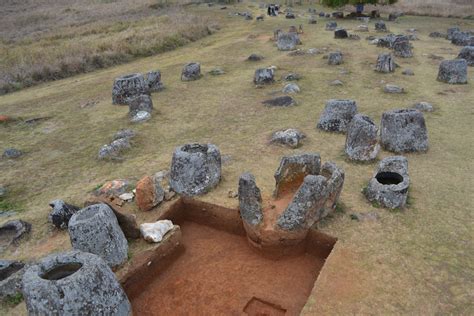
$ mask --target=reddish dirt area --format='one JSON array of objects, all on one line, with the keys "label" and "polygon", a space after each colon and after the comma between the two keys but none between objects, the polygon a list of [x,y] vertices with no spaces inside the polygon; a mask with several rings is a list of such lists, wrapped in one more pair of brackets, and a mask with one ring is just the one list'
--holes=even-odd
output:
[{"label": "reddish dirt area", "polygon": [[317,256],[306,253],[298,256],[274,260],[263,257],[249,246],[245,236],[230,233],[192,222],[186,221],[181,223],[183,252],[152,280],[143,280],[149,284],[138,294],[130,294],[134,315],[278,315],[286,312],[286,315],[298,315],[306,302],[325,260],[325,256]]}]

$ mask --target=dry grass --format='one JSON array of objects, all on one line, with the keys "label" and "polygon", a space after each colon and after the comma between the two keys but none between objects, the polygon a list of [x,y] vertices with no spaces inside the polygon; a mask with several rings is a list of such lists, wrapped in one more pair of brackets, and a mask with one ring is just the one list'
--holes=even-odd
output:
[{"label": "dry grass", "polygon": [[83,0],[72,2],[65,0],[53,1],[29,1],[25,2],[9,1],[0,12],[0,94],[10,92],[42,82],[59,79],[129,61],[133,59],[171,50],[207,35],[214,31],[217,27],[207,16],[197,16],[189,13],[178,7],[159,7],[156,1],[146,0],[133,1],[123,0]]},{"label": "dry grass", "polygon": [[[211,13],[223,26],[220,32],[173,51],[96,72],[42,85],[0,97],[0,114],[25,117],[49,116],[53,118],[33,126],[14,124],[0,127],[0,148],[17,147],[27,153],[18,161],[0,161],[3,182],[11,191],[10,200],[19,203],[24,210],[17,216],[33,223],[33,236],[17,249],[4,254],[4,258],[35,259],[51,252],[70,248],[67,232],[54,232],[47,223],[48,201],[59,198],[79,205],[96,185],[115,178],[136,179],[169,167],[173,150],[177,146],[192,141],[216,143],[231,160],[223,166],[223,179],[220,185],[201,199],[236,208],[237,200],[227,198],[227,191],[236,189],[239,175],[245,171],[253,172],[264,195],[270,196],[274,185],[273,175],[281,156],[304,152],[320,152],[323,161],[334,161],[346,170],[346,180],[341,200],[346,207],[345,211],[319,225],[319,229],[339,238],[338,244],[325,267],[304,311],[308,315],[388,314],[441,315],[450,314],[473,315],[474,250],[472,226],[474,157],[472,120],[474,95],[472,69],[468,85],[452,86],[435,81],[439,62],[428,58],[428,53],[454,59],[460,49],[441,39],[431,39],[427,35],[434,30],[443,31],[454,23],[468,29],[474,28],[474,22],[465,20],[406,16],[388,26],[396,34],[414,26],[421,40],[414,42],[414,58],[396,60],[402,68],[409,67],[415,71],[415,77],[402,76],[400,70],[393,74],[383,75],[372,71],[377,56],[383,49],[370,45],[365,41],[334,40],[332,32],[324,31],[324,19],[316,25],[304,25],[303,48],[325,47],[345,53],[346,63],[340,66],[329,66],[321,55],[293,57],[278,51],[268,39],[278,27],[286,29],[292,24],[306,23],[304,19],[267,18],[264,22],[245,21],[240,17],[227,18],[225,10],[194,8],[194,14]],[[418,101],[433,102],[437,111],[426,116],[431,148],[427,154],[408,154],[411,182],[411,207],[399,213],[375,208],[360,193],[377,164],[351,164],[342,155],[345,136],[317,131],[315,125],[325,101],[331,98],[352,98],[358,101],[359,110],[379,121],[383,111],[408,106]],[[156,109],[153,119],[141,125],[131,125],[127,118],[127,108],[111,105],[112,79],[122,74],[157,69],[162,70],[166,90],[152,96]],[[278,66],[277,77],[289,70],[299,72],[305,77],[299,82],[302,92],[295,97],[299,103],[295,108],[266,109],[261,102],[283,87],[282,81],[263,89],[255,89],[252,80],[255,68],[268,65]],[[122,164],[96,161],[97,151],[119,128],[133,127],[139,134],[134,148],[126,154]],[[308,137],[302,148],[294,150],[268,145],[268,137],[274,130],[289,127],[300,128]],[[190,61],[201,61],[204,73],[218,65],[228,73],[217,77],[206,75],[196,82],[180,82],[181,65]],[[382,218],[377,223],[359,223],[351,220],[349,213],[375,211]],[[403,85],[408,91],[403,95],[387,95],[382,92],[382,81]],[[267,58],[257,63],[244,62],[251,53],[261,53]],[[136,211],[140,221],[155,219],[157,211],[144,213]],[[339,21],[340,26],[355,29],[359,21]],[[338,78],[346,85],[334,88],[327,83]],[[79,106],[92,100],[99,101],[96,106],[84,108]],[[132,242],[131,253],[143,246],[143,242]],[[377,36],[371,23],[369,35]],[[392,155],[382,150],[380,158]],[[12,314],[18,314],[24,305],[20,305]],[[349,74],[341,74],[342,69],[348,70]],[[241,5],[239,11],[249,9]]]},{"label": "dry grass", "polygon": [[399,0],[397,3],[391,6],[366,6],[366,10],[371,11],[369,10],[377,9],[384,13],[397,12],[404,12],[404,14],[439,17],[469,17],[474,18],[474,2],[471,0]]}]

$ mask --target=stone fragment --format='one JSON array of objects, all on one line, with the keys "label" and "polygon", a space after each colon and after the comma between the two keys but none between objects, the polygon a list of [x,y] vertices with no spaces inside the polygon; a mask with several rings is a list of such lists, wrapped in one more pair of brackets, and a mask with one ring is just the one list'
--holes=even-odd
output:
[{"label": "stone fragment", "polygon": [[334,32],[334,38],[337,39],[344,39],[349,37],[349,36],[346,30],[344,29],[336,29]]},{"label": "stone fragment", "polygon": [[250,55],[247,59],[249,61],[260,61],[264,59],[264,56],[262,55],[256,54],[254,53]]},{"label": "stone fragment", "polygon": [[140,111],[136,113],[130,120],[131,123],[139,123],[147,121],[150,119],[151,119],[151,115],[149,112],[145,111]]},{"label": "stone fragment", "polygon": [[74,214],[70,219],[68,227],[70,239],[73,249],[96,254],[106,261],[108,265],[114,268],[122,264],[127,260],[128,252],[128,244],[123,232],[120,227],[113,211],[107,204],[95,204],[82,209]]},{"label": "stone fragment", "polygon": [[328,60],[328,64],[331,65],[339,65],[343,63],[343,54],[339,51],[335,51],[337,52],[333,52],[329,53]]},{"label": "stone fragment", "polygon": [[153,223],[144,223],[140,225],[140,231],[143,237],[146,241],[156,243],[161,242],[166,233],[170,231],[174,226],[171,220],[160,220]]},{"label": "stone fragment", "polygon": [[129,117],[132,118],[136,116],[139,112],[143,111],[147,112],[151,114],[151,113],[153,109],[153,103],[151,97],[148,95],[141,95],[130,98],[129,99],[128,103],[129,107]]},{"label": "stone fragment", "polygon": [[294,19],[296,18],[295,14],[291,12],[287,12],[285,16],[286,19]]},{"label": "stone fragment", "polygon": [[454,34],[454,33],[459,32],[460,32],[460,28],[458,27],[452,27],[447,29],[447,38],[448,40],[452,40],[452,38]]},{"label": "stone fragment", "polygon": [[192,62],[187,64],[183,67],[181,77],[181,81],[191,81],[200,79],[201,75],[201,67],[199,63],[195,62]]},{"label": "stone fragment", "polygon": [[123,105],[127,105],[129,98],[144,94],[149,94],[149,88],[147,84],[143,75],[138,73],[131,74],[122,76],[115,79],[114,84],[112,90],[112,100],[113,104]]},{"label": "stone fragment", "polygon": [[145,81],[148,86],[150,92],[158,92],[163,90],[164,89],[164,85],[161,80],[161,72],[158,70],[154,71],[151,71],[146,74]]},{"label": "stone fragment", "polygon": [[22,278],[25,271],[25,265],[22,261],[6,260],[0,260],[0,299],[1,301],[21,295],[22,287]]},{"label": "stone fragment", "polygon": [[114,274],[104,261],[98,255],[77,251],[66,252],[53,254],[44,258],[26,270],[23,277],[23,291],[27,309],[30,315],[117,315],[124,316],[131,315],[132,311],[131,305],[125,293],[116,279]]},{"label": "stone fragment", "polygon": [[258,68],[260,69],[256,69],[253,82],[257,85],[272,84],[274,81],[274,73],[273,69],[267,68]]},{"label": "stone fragment", "polygon": [[49,204],[52,209],[51,213],[49,215],[48,219],[56,228],[60,229],[64,229],[68,227],[69,221],[73,214],[77,212],[80,208],[76,206],[66,203],[62,200],[52,200]]},{"label": "stone fragment", "polygon": [[136,188],[135,199],[137,205],[140,210],[144,211],[148,211],[158,205],[164,200],[164,196],[165,192],[161,185],[161,178],[154,176],[146,176],[137,182]]},{"label": "stone fragment", "polygon": [[380,217],[377,212],[358,212],[350,214],[350,218],[353,220],[359,221],[360,222],[373,221],[377,221],[381,218]]},{"label": "stone fragment", "polygon": [[300,74],[294,73],[288,73],[290,74],[283,75],[282,78],[285,81],[297,81],[303,78],[302,77]]},{"label": "stone fragment", "polygon": [[414,74],[413,70],[408,68],[408,69],[403,70],[402,73],[403,75],[410,76],[414,76]]},{"label": "stone fragment", "polygon": [[11,220],[0,226],[0,251],[1,251],[12,245],[18,246],[21,240],[26,237],[30,234],[32,225],[29,223],[22,220]]},{"label": "stone fragment", "polygon": [[465,59],[469,67],[470,66],[474,66],[474,46],[465,46],[465,47],[461,49],[460,53],[458,54],[457,59]]},{"label": "stone fragment", "polygon": [[129,138],[120,138],[113,141],[109,144],[104,145],[99,149],[98,158],[100,160],[116,160],[120,159],[120,155],[125,151],[131,148],[131,146]]},{"label": "stone fragment", "polygon": [[301,42],[297,33],[287,33],[279,32],[277,40],[277,44],[278,50],[282,51],[286,51],[295,50],[297,45],[301,44]]},{"label": "stone fragment", "polygon": [[381,32],[387,32],[387,28],[385,22],[381,21],[377,21],[375,24],[375,30]]},{"label": "stone fragment", "polygon": [[357,28],[358,31],[361,32],[368,32],[369,30],[368,25],[359,25]]},{"label": "stone fragment", "polygon": [[345,152],[350,160],[361,161],[369,161],[375,159],[379,151],[380,147],[377,141],[378,128],[371,118],[362,114],[356,114],[350,123],[348,128],[345,146]]},{"label": "stone fragment", "polygon": [[329,21],[331,22],[327,22],[326,25],[325,29],[328,31],[332,31],[336,30],[337,26],[337,23],[333,21]]},{"label": "stone fragment", "polygon": [[113,136],[113,140],[116,140],[124,138],[129,139],[131,139],[135,137],[136,135],[135,131],[134,131],[130,129],[121,129]]},{"label": "stone fragment", "polygon": [[384,159],[380,162],[377,169],[365,190],[365,195],[369,201],[377,203],[384,207],[392,209],[405,207],[407,198],[410,181],[408,174],[408,162],[406,158],[402,156],[392,156]]},{"label": "stone fragment", "polygon": [[300,144],[301,140],[305,138],[305,135],[299,131],[295,129],[288,129],[284,130],[281,130],[274,133],[273,134],[271,138],[271,143],[275,143],[280,144],[287,146],[291,148],[296,148],[300,146]]},{"label": "stone fragment", "polygon": [[326,189],[327,191],[327,195],[322,212],[318,214],[317,220],[321,219],[327,216],[335,211],[340,195],[342,191],[345,177],[345,173],[343,169],[339,167],[333,162],[325,162],[321,168],[321,176],[325,177],[327,181],[327,185]]},{"label": "stone fragment", "polygon": [[23,152],[15,148],[8,148],[4,150],[2,157],[5,159],[16,159],[23,155]]},{"label": "stone fragment", "polygon": [[216,186],[219,182],[221,177],[221,157],[219,149],[214,144],[195,144],[187,144],[176,148],[172,159],[170,177],[170,186],[177,193],[189,196],[200,195],[206,193]]},{"label": "stone fragment", "polygon": [[394,59],[391,53],[383,53],[378,56],[376,67],[376,71],[383,73],[387,73],[394,72],[395,70],[395,66]]},{"label": "stone fragment", "polygon": [[447,36],[447,34],[445,34],[435,31],[436,32],[431,32],[429,35],[429,37],[434,38],[446,38]]},{"label": "stone fragment", "polygon": [[108,181],[95,191],[94,190],[94,195],[99,196],[115,196],[117,197],[127,192],[132,189],[132,187],[131,183],[127,180],[122,179],[118,179],[116,180]]},{"label": "stone fragment", "polygon": [[433,105],[427,102],[419,102],[413,105],[414,110],[415,109],[424,112],[433,112],[434,110]]},{"label": "stone fragment", "polygon": [[300,91],[300,89],[298,85],[294,83],[289,83],[285,85],[282,90],[283,93],[288,94],[299,93]]},{"label": "stone fragment", "polygon": [[407,152],[423,152],[428,150],[428,135],[423,114],[422,112],[414,109],[397,109],[382,113],[380,140],[381,146],[385,149],[396,153]]},{"label": "stone fragment", "polygon": [[215,68],[211,70],[208,73],[213,76],[225,75],[225,71],[223,69],[219,68]]},{"label": "stone fragment", "polygon": [[262,223],[263,219],[262,204],[262,199],[260,189],[257,187],[255,179],[253,175],[249,173],[243,173],[239,179],[239,187],[238,191],[239,203],[239,208],[240,214],[243,220],[247,225],[256,226]]},{"label": "stone fragment", "polygon": [[282,107],[295,106],[296,104],[296,102],[292,97],[288,96],[279,96],[281,97],[276,97],[272,99],[266,100],[262,102],[265,106],[276,107]]},{"label": "stone fragment", "polygon": [[331,99],[326,102],[326,105],[324,110],[320,117],[317,127],[323,130],[333,132],[346,132],[349,124],[352,119],[357,112],[357,106],[355,101],[351,100],[343,100]]},{"label": "stone fragment", "polygon": [[445,60],[440,63],[439,70],[437,80],[443,82],[451,84],[467,84],[467,61],[464,59],[455,59],[453,60]]},{"label": "stone fragment", "polygon": [[398,94],[405,93],[404,88],[398,86],[393,84],[386,84],[383,89],[385,93]]}]

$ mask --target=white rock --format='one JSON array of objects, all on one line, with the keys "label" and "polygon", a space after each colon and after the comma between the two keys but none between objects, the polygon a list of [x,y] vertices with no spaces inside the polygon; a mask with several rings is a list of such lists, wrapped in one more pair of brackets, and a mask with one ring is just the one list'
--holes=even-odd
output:
[{"label": "white rock", "polygon": [[124,193],[119,196],[120,199],[124,201],[129,201],[133,200],[134,196],[135,195],[131,192],[127,193]]},{"label": "white rock", "polygon": [[149,112],[143,111],[139,111],[131,120],[131,122],[136,123],[143,122],[148,120],[151,118],[151,114]]},{"label": "white rock", "polygon": [[160,220],[154,223],[144,223],[140,225],[140,231],[144,239],[149,242],[153,242],[157,243],[162,241],[164,235],[174,227],[172,221],[168,220]]},{"label": "white rock", "polygon": [[300,90],[299,86],[293,83],[287,83],[282,90],[282,92],[288,94],[295,93],[299,93],[300,91]]}]

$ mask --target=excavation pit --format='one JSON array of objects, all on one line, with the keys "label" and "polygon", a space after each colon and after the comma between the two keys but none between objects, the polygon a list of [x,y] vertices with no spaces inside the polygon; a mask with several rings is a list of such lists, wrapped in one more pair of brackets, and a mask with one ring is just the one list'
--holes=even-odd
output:
[{"label": "excavation pit", "polygon": [[155,251],[134,256],[129,270],[120,280],[132,304],[134,314],[140,315],[147,314],[178,315],[198,314],[203,315],[231,314],[264,315],[298,315],[305,304],[326,259],[334,246],[336,239],[311,229],[304,243],[304,251],[300,253],[278,259],[270,258],[259,253],[257,249],[249,245],[238,209],[231,209],[186,198],[182,198],[160,216],[159,219],[170,219],[181,228],[173,232]]}]

